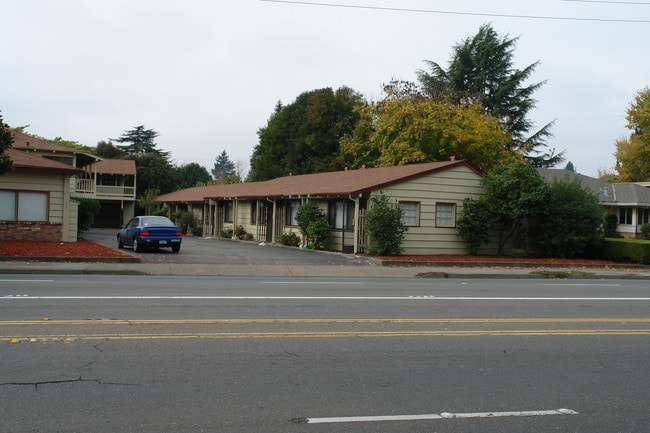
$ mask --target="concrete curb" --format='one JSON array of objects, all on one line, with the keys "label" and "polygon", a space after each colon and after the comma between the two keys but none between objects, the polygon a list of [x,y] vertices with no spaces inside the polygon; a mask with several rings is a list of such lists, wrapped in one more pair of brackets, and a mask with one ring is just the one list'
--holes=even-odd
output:
[{"label": "concrete curb", "polygon": [[150,263],[98,262],[53,262],[0,261],[0,274],[69,274],[94,275],[159,276],[251,277],[326,278],[336,277],[349,278],[433,278],[456,279],[561,279],[588,280],[621,279],[650,280],[650,271],[646,272],[639,269],[598,269],[543,267],[528,268],[524,267],[479,267],[445,266],[426,267],[418,266],[323,266],[273,265],[183,264]]}]

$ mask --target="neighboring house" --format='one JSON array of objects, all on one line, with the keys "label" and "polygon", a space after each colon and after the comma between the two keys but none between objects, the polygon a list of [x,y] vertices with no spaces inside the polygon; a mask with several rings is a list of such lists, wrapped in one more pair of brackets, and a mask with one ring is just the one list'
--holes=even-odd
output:
[{"label": "neighboring house", "polygon": [[379,194],[387,195],[403,209],[403,221],[408,227],[403,244],[404,254],[461,254],[467,252],[467,244],[458,237],[456,221],[465,197],[478,198],[482,191],[482,171],[469,161],[453,161],[353,170],[281,177],[269,181],[195,187],[159,196],[157,201],[170,209],[172,214],[179,211],[190,211],[201,221],[204,236],[217,236],[229,229],[233,230],[240,226],[257,241],[278,242],[283,234],[294,233],[299,234],[296,213],[301,204],[310,201],[317,202],[327,216],[332,229],[328,250],[352,253],[363,252],[368,240],[364,238],[364,217],[372,197]]},{"label": "neighboring house", "polygon": [[77,240],[77,218],[78,202],[71,199],[71,181],[81,170],[63,162],[48,159],[19,150],[10,149],[5,152],[11,158],[14,168],[0,176],[0,240],[23,240],[72,242]]},{"label": "neighboring house", "polygon": [[55,161],[79,169],[71,180],[70,194],[73,198],[78,197],[91,198],[99,200],[101,207],[100,215],[95,220],[95,227],[108,227],[115,228],[120,226],[134,216],[135,208],[136,166],[134,160],[106,159],[62,145],[14,131],[13,149],[33,156]]},{"label": "neighboring house", "polygon": [[578,179],[583,187],[596,195],[600,204],[604,207],[606,214],[615,215],[618,219],[617,233],[626,238],[636,238],[640,236],[642,225],[650,222],[650,188],[634,183],[611,183],[563,169],[547,169],[539,168],[539,173],[548,181],[555,179]]}]

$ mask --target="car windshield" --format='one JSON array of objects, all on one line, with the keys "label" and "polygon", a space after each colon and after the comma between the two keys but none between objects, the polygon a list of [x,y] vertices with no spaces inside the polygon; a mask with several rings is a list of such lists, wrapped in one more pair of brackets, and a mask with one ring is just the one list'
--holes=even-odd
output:
[{"label": "car windshield", "polygon": [[145,226],[174,226],[174,223],[172,221],[165,217],[157,216],[148,216],[146,217],[142,217],[142,225]]}]

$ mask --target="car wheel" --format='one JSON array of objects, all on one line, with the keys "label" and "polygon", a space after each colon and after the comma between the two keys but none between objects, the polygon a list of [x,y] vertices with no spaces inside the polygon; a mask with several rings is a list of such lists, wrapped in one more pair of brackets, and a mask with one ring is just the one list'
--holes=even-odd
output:
[{"label": "car wheel", "polygon": [[118,249],[122,249],[124,248],[124,244],[120,236],[118,234],[117,239],[117,245]]},{"label": "car wheel", "polygon": [[180,244],[174,244],[176,245],[172,245],[171,250],[172,248],[172,252],[177,253],[180,251]]},{"label": "car wheel", "polygon": [[136,252],[140,252],[142,249],[139,242],[138,242],[137,238],[134,238],[133,243],[133,250]]}]

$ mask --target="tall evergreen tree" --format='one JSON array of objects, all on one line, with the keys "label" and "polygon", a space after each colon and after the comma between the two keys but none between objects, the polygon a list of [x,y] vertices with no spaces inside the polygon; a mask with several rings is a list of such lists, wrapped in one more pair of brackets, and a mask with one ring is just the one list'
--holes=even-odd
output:
[{"label": "tall evergreen tree", "polygon": [[547,148],[546,140],[552,135],[550,131],[553,122],[530,134],[534,125],[529,116],[537,101],[532,96],[545,82],[526,85],[525,82],[539,65],[538,61],[521,70],[514,68],[514,49],[518,38],[500,37],[490,25],[482,25],[477,34],[456,45],[447,69],[432,61],[427,61],[429,71],[418,71],[418,77],[424,92],[434,98],[448,99],[458,104],[481,102],[486,113],[497,118],[511,137],[506,149],[522,154],[532,165],[549,167],[562,161],[563,155]]},{"label": "tall evergreen tree", "polygon": [[128,155],[139,156],[146,154],[152,153],[167,160],[169,156],[169,152],[160,151],[156,147],[157,145],[154,140],[159,136],[158,132],[152,129],[147,129],[142,125],[141,125],[133,128],[133,129],[126,131],[119,137],[115,141],[119,143],[129,143],[125,145],[117,146],[121,149]]},{"label": "tall evergreen tree", "polygon": [[13,167],[13,163],[5,151],[11,148],[13,143],[13,135],[9,126],[4,123],[3,119],[0,113],[0,175],[5,173]]},{"label": "tall evergreen tree", "polygon": [[214,166],[211,172],[215,180],[222,182],[225,182],[229,178],[236,174],[235,169],[235,165],[230,159],[225,150],[221,154],[216,157],[215,160]]}]

